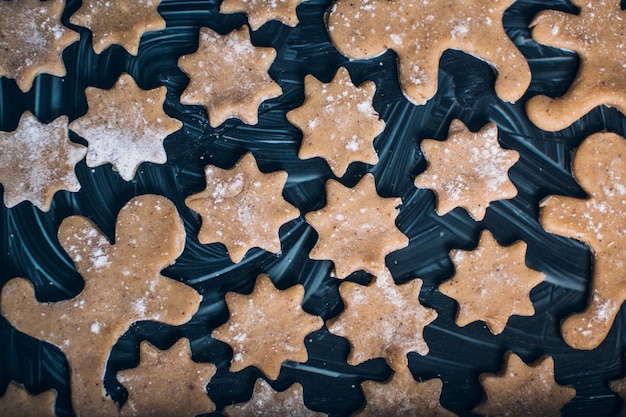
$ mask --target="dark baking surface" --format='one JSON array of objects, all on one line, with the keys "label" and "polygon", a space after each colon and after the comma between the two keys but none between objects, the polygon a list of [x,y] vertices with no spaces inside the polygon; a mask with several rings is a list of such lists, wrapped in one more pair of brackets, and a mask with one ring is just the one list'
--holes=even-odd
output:
[{"label": "dark baking surface", "polygon": [[[267,272],[280,289],[300,282],[306,290],[304,309],[326,320],[339,314],[343,306],[337,289],[340,281],[330,277],[332,263],[307,258],[318,237],[302,216],[280,228],[282,251],[278,256],[253,248],[239,265],[232,265],[222,244],[201,245],[196,239],[201,219],[184,204],[184,198],[205,188],[203,169],[208,163],[229,169],[246,151],[252,151],[262,171],[286,170],[289,175],[283,196],[304,213],[320,208],[325,200],[324,183],[333,175],[323,159],[298,160],[301,132],[286,121],[285,114],[303,102],[303,78],[309,73],[328,83],[340,66],[347,66],[355,84],[373,79],[377,86],[374,106],[388,126],[374,143],[381,161],[374,166],[355,162],[340,181],[351,187],[368,171],[375,175],[380,195],[403,197],[397,225],[410,239],[410,246],[387,256],[387,264],[398,284],[420,276],[424,281],[420,303],[437,310],[438,318],[423,332],[431,352],[427,355],[409,354],[410,368],[417,379],[439,377],[443,380],[442,405],[460,415],[468,416],[484,395],[477,378],[481,372],[498,372],[505,351],[512,350],[528,363],[545,354],[554,357],[557,382],[574,386],[578,395],[562,409],[565,416],[610,416],[622,407],[622,401],[610,389],[607,382],[624,376],[624,311],[620,311],[606,340],[594,351],[577,351],[566,345],[560,335],[559,321],[586,305],[592,263],[590,250],[582,243],[546,233],[537,221],[539,201],[550,193],[584,197],[570,170],[571,153],[586,136],[606,129],[626,136],[626,119],[617,110],[599,107],[564,131],[549,134],[533,126],[524,113],[525,100],[537,94],[561,95],[571,83],[579,64],[576,54],[539,45],[531,39],[528,24],[539,9],[552,8],[576,12],[567,1],[518,0],[504,15],[505,30],[529,61],[534,79],[524,98],[514,105],[500,101],[493,92],[494,73],[489,65],[459,51],[447,51],[441,58],[438,93],[426,104],[418,107],[405,100],[398,86],[395,54],[391,50],[376,59],[350,62],[332,47],[322,20],[331,0],[307,0],[298,7],[299,25],[293,28],[270,21],[251,35],[254,45],[274,47],[279,52],[269,74],[282,86],[283,95],[260,104],[258,125],[248,126],[233,118],[213,130],[202,107],[180,105],[179,98],[189,79],[176,65],[179,56],[195,52],[199,28],[204,25],[224,34],[247,23],[245,14],[219,15],[219,0],[163,0],[159,10],[167,22],[166,30],[144,34],[137,58],[115,45],[98,56],[92,51],[90,31],[70,25],[67,18],[80,6],[80,0],[68,0],[63,23],[81,33],[81,39],[62,53],[69,73],[64,78],[40,75],[29,93],[21,93],[12,80],[0,79],[0,130],[15,130],[22,111],[29,110],[46,123],[63,114],[73,120],[88,111],[84,91],[87,86],[110,88],[122,72],[129,72],[143,89],[167,86],[166,113],[183,121],[184,127],[164,140],[169,160],[164,165],[142,164],[134,180],[125,183],[109,165],[91,169],[83,161],[75,167],[82,188],[78,193],[57,192],[50,211],[44,214],[26,201],[11,209],[0,205],[0,286],[13,277],[27,277],[34,283],[39,301],[54,301],[74,296],[82,289],[82,280],[55,237],[60,221],[74,213],[89,217],[111,239],[118,210],[136,194],[155,193],[172,199],[185,223],[187,235],[185,252],[163,274],[191,285],[205,297],[198,312],[188,324],[177,328],[150,322],[136,323],[115,345],[106,371],[105,388],[116,401],[123,403],[128,393],[115,379],[116,371],[137,366],[140,340],[147,340],[164,350],[181,337],[189,337],[195,360],[214,362],[219,369],[207,388],[219,410],[229,403],[248,400],[259,371],[251,367],[239,373],[228,372],[232,349],[209,334],[229,317],[223,297],[227,291],[250,292],[257,274]],[[434,193],[413,186],[414,178],[427,164],[418,149],[423,138],[445,139],[451,119],[459,118],[475,131],[490,121],[498,125],[502,145],[518,151],[522,157],[509,173],[520,194],[514,199],[492,203],[483,222],[475,222],[462,208],[440,217],[434,212]],[[528,243],[527,265],[546,273],[546,280],[530,293],[536,312],[532,317],[512,317],[502,335],[492,335],[481,321],[459,329],[454,322],[457,304],[437,290],[438,284],[452,275],[453,269],[447,254],[451,248],[473,249],[481,229],[489,229],[502,245],[521,239]],[[274,388],[283,389],[295,381],[302,383],[307,407],[336,416],[347,416],[364,404],[359,383],[366,379],[385,380],[391,371],[380,358],[355,367],[347,365],[348,341],[329,333],[324,326],[305,340],[310,359],[305,364],[285,362]],[[22,382],[32,394],[51,388],[58,391],[57,416],[72,416],[67,361],[59,349],[18,332],[0,316],[0,394],[12,379]],[[370,277],[357,272],[348,279],[366,283]],[[74,134],[72,140],[87,144]]]}]

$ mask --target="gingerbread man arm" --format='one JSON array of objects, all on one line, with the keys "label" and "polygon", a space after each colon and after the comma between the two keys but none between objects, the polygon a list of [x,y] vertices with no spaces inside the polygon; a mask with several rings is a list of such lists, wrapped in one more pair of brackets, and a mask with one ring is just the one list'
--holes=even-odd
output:
[{"label": "gingerbread man arm", "polygon": [[58,236],[60,244],[70,257],[74,263],[78,271],[86,281],[93,275],[86,272],[110,266],[111,245],[107,238],[97,229],[93,223],[86,218],[81,216],[72,216],[63,220],[58,231]]},{"label": "gingerbread man arm", "polygon": [[569,49],[573,50],[577,42],[574,34],[564,29],[575,24],[575,20],[578,16],[554,10],[544,10],[536,15],[530,23],[532,30],[532,36],[534,40],[542,44],[553,47]]}]

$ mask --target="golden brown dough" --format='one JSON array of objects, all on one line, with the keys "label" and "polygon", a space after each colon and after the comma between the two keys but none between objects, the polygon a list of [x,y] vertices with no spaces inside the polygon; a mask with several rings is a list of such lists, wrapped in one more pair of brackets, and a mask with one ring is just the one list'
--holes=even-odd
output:
[{"label": "golden brown dough", "polygon": [[296,12],[296,7],[305,0],[282,0],[278,1],[272,0],[223,0],[220,6],[220,13],[224,13],[228,14],[232,13],[243,12],[247,14],[250,27],[254,32],[258,29],[265,23],[272,20],[278,20],[287,25],[293,27],[297,25],[298,19]]},{"label": "golden brown dough", "polygon": [[36,395],[32,395],[28,393],[23,385],[13,381],[11,381],[2,397],[0,397],[0,416],[7,417],[55,417],[54,407],[57,396],[56,390],[49,390]]}]

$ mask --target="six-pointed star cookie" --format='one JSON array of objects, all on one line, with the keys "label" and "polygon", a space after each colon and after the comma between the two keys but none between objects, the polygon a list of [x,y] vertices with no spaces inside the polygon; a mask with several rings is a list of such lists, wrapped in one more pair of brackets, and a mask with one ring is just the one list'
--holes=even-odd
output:
[{"label": "six-pointed star cookie", "polygon": [[58,76],[63,76],[67,73],[60,54],[68,45],[78,40],[79,35],[62,25],[60,19],[66,3],[62,0],[20,0],[18,1],[5,1],[0,4],[0,57],[0,75],[15,79],[17,84],[22,91],[27,91],[31,88],[33,81],[38,74],[45,73]]},{"label": "six-pointed star cookie", "polygon": [[265,23],[272,20],[278,20],[287,25],[292,27],[297,25],[298,19],[296,12],[296,7],[305,0],[251,0],[223,0],[220,6],[220,12],[228,14],[232,13],[243,12],[247,14],[250,27],[254,32],[258,29]]},{"label": "six-pointed star cookie", "polygon": [[331,39],[340,52],[352,59],[362,59],[375,57],[390,49],[397,53],[400,84],[407,98],[416,104],[423,104],[436,93],[439,61],[444,51],[448,49],[462,50],[487,62],[494,67],[497,72],[495,87],[497,95],[505,101],[515,102],[524,94],[531,80],[530,69],[524,57],[505,33],[502,21],[503,13],[515,0],[490,1],[478,0],[435,0],[420,2],[412,0],[379,0],[365,1],[339,0],[333,5],[328,18],[328,29]]},{"label": "six-pointed star cookie", "polygon": [[624,35],[626,28],[626,12],[622,10],[619,0],[590,1],[584,0],[571,0],[574,4],[580,8],[580,12],[576,15],[554,10],[541,11],[531,22],[532,36],[538,42],[549,46],[575,51],[579,57],[578,73],[569,89],[562,97],[535,96],[527,102],[527,113],[532,122],[542,129],[549,131],[556,131],[566,128],[594,108],[601,105],[613,106],[626,115],[626,39]]},{"label": "six-pointed star cookie", "polygon": [[221,35],[207,28],[200,28],[198,51],[190,55],[183,55],[178,62],[179,67],[190,77],[190,83],[181,95],[181,103],[191,105],[203,105],[207,108],[211,127],[217,127],[229,118],[235,117],[247,124],[256,124],[258,120],[258,107],[262,101],[279,96],[282,92],[281,87],[269,76],[268,71],[276,55],[274,48],[253,46],[247,28],[233,31],[226,35]]},{"label": "six-pointed star cookie", "polygon": [[457,118],[451,122],[447,139],[443,141],[428,139],[422,140],[421,149],[428,162],[428,168],[416,177],[415,185],[422,188],[430,188],[435,192],[437,199],[436,212],[442,216],[456,207],[465,208],[475,220],[482,220],[491,201],[516,197],[517,189],[509,179],[508,170],[517,162],[519,155],[516,151],[506,150],[499,145],[497,127],[491,122],[475,133],[471,131]]},{"label": "six-pointed star cookie", "polygon": [[140,89],[130,75],[122,74],[112,89],[106,90],[90,87],[86,89],[88,113],[70,123],[70,128],[89,142],[86,161],[88,166],[93,168],[110,162],[124,180],[129,181],[133,178],[139,165],[144,162],[162,164],[166,162],[167,156],[163,147],[163,141],[167,135],[179,129],[183,123],[166,115],[163,109],[167,88],[163,87],[145,91]]},{"label": "six-pointed star cookie", "polygon": [[0,131],[0,183],[4,188],[4,202],[7,207],[12,207],[25,200],[30,201],[42,211],[48,211],[55,193],[60,190],[65,190],[73,192],[80,190],[80,185],[74,173],[74,166],[85,156],[86,148],[70,141],[68,135],[68,120],[66,116],[62,116],[47,124],[40,123],[29,111],[22,114],[17,130],[10,132]]},{"label": "six-pointed star cookie", "polygon": [[323,322],[320,317],[306,313],[301,306],[305,289],[299,284],[281,291],[276,289],[268,276],[261,273],[257,278],[252,294],[247,295],[230,292],[226,294],[226,301],[230,315],[228,321],[213,331],[211,336],[230,345],[234,353],[231,363],[231,371],[236,372],[248,366],[256,366],[269,378],[273,380],[279,376],[281,364],[285,361],[307,362],[308,354],[304,344],[305,335],[322,328]]},{"label": "six-pointed star cookie", "polygon": [[57,396],[56,391],[49,390],[36,395],[32,395],[28,393],[23,385],[11,380],[6,390],[0,399],[0,416],[11,417],[55,417],[54,407]]},{"label": "six-pointed star cookie", "polygon": [[287,119],[304,133],[298,156],[303,159],[318,157],[324,157],[334,174],[339,177],[343,176],[351,162],[360,161],[374,165],[379,160],[372,141],[384,130],[385,124],[371,105],[376,87],[373,82],[366,82],[357,88],[352,83],[347,69],[341,67],[331,82],[327,84],[321,82],[311,75],[305,77],[305,101],[301,106],[287,113]]},{"label": "six-pointed star cookie", "polygon": [[367,174],[352,188],[345,187],[337,181],[331,180],[326,182],[327,204],[323,208],[305,215],[306,221],[317,231],[319,238],[309,255],[312,260],[332,260],[334,264],[334,275],[340,279],[344,279],[353,272],[363,270],[375,275],[382,275],[386,269],[385,260],[386,255],[408,245],[408,238],[395,226],[395,220],[399,212],[398,207],[402,202],[400,198],[383,198],[378,195],[375,185],[375,180],[373,174]]},{"label": "six-pointed star cookie", "polygon": [[259,170],[252,154],[248,152],[232,169],[226,170],[210,165],[205,168],[205,173],[207,186],[205,190],[186,199],[186,205],[202,216],[202,225],[197,239],[204,244],[220,242],[225,245],[232,260],[236,263],[240,262],[251,247],[258,247],[274,253],[280,252],[279,228],[285,223],[298,217],[300,211],[283,199],[282,191],[287,179],[287,172],[279,171],[265,174]]}]

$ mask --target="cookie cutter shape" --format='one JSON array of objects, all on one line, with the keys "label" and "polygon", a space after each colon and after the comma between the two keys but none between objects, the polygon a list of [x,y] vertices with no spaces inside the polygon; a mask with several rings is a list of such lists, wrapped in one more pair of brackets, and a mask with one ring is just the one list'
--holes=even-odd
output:
[{"label": "cookie cutter shape", "polygon": [[15,381],[11,381],[3,395],[0,398],[0,416],[13,417],[55,417],[55,411],[54,411],[57,394],[55,390],[48,390],[36,395],[29,394],[23,385]]},{"label": "cookie cutter shape", "polygon": [[296,7],[305,0],[282,0],[278,1],[272,0],[257,0],[253,1],[243,0],[223,0],[220,6],[220,13],[230,14],[232,13],[243,12],[247,14],[250,27],[254,32],[258,29],[265,23],[272,20],[277,20],[289,26],[293,27],[297,25],[298,19],[296,12]]}]

